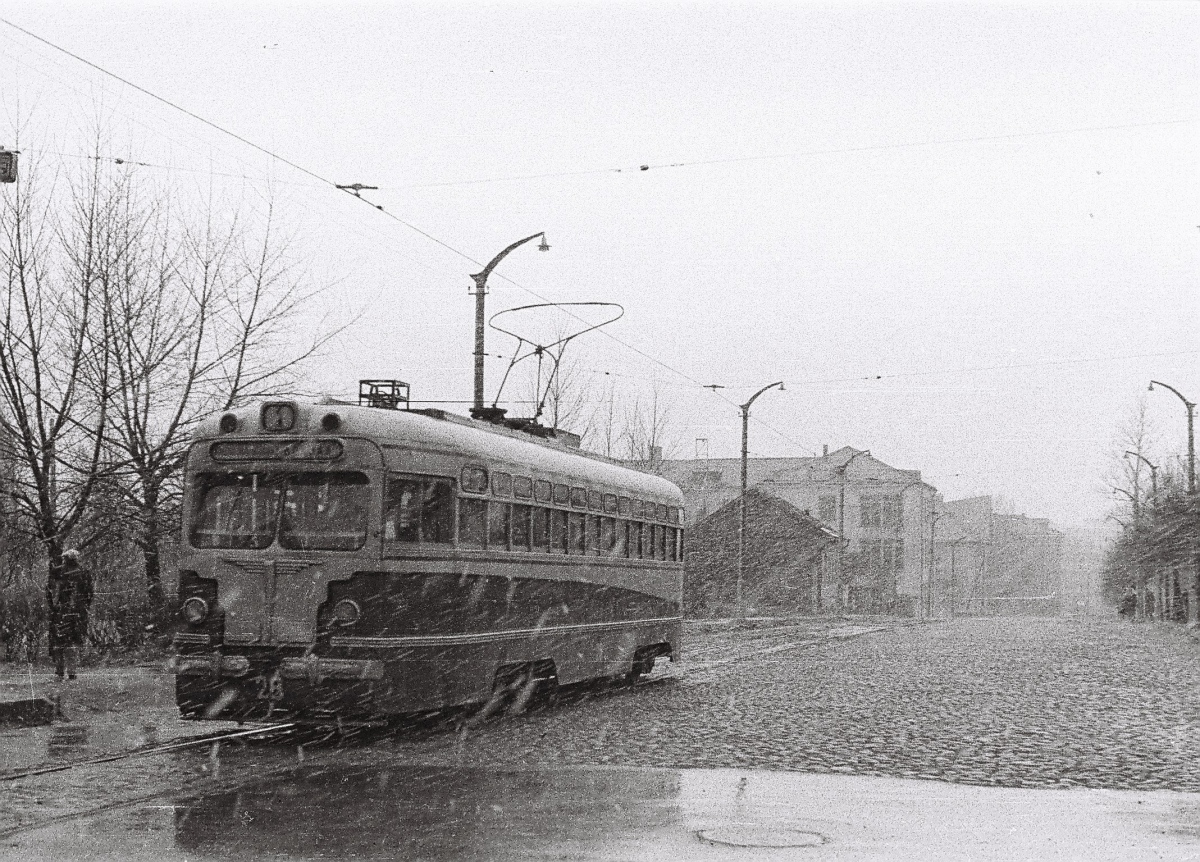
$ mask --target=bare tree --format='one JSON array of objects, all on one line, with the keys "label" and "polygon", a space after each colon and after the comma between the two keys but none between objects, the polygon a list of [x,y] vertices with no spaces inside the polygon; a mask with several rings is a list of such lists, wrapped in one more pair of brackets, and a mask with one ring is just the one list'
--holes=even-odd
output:
[{"label": "bare tree", "polygon": [[0,195],[0,428],[4,431],[5,456],[11,477],[5,491],[25,529],[43,546],[51,572],[59,570],[63,547],[84,514],[103,467],[103,430],[107,422],[111,364],[106,273],[120,266],[125,250],[122,236],[110,228],[123,191],[120,184],[103,177],[99,160],[93,160],[75,176],[42,175],[35,160],[26,161],[21,179]]},{"label": "bare tree", "polygon": [[1113,496],[1114,508],[1111,517],[1123,526],[1123,534],[1110,550],[1105,563],[1104,573],[1105,589],[1111,600],[1121,604],[1132,591],[1134,599],[1133,612],[1139,620],[1147,616],[1147,575],[1152,575],[1156,604],[1161,605],[1163,592],[1162,571],[1155,563],[1155,523],[1158,500],[1152,495],[1147,466],[1153,441],[1147,414],[1146,398],[1138,399],[1131,414],[1117,429],[1106,485]]},{"label": "bare tree", "polygon": [[621,435],[623,454],[626,460],[643,470],[656,471],[658,462],[673,455],[675,441],[671,433],[672,422],[669,406],[662,397],[659,385],[656,381],[647,397],[637,397],[626,407]]},{"label": "bare tree", "polygon": [[121,222],[130,251],[109,292],[114,390],[108,433],[132,539],[141,551],[151,608],[162,610],[165,600],[161,577],[163,541],[177,532],[181,471],[190,433],[201,417],[255,397],[288,389],[297,366],[318,351],[334,333],[318,334],[297,348],[284,340],[290,325],[314,295],[292,263],[287,242],[276,234],[273,208],[269,203],[257,230],[236,214],[221,219],[209,197],[199,224],[184,224],[163,201],[143,200],[130,191]]},{"label": "bare tree", "polygon": [[594,406],[587,424],[589,433],[584,439],[585,447],[611,458],[618,456],[622,432],[618,424],[620,416],[615,386],[611,382],[600,399]]}]

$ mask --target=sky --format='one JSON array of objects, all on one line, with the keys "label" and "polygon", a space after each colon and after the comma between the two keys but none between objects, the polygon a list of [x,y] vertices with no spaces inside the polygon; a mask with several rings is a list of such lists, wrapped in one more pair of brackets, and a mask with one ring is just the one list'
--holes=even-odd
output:
[{"label": "sky", "polygon": [[[543,255],[534,242],[509,254],[489,280],[488,313],[537,302],[613,302],[624,308],[622,319],[571,344],[574,378],[594,403],[658,400],[668,413],[671,455],[693,458],[703,438],[712,458],[739,455],[741,403],[766,383],[786,382],[754,402],[749,449],[754,456],[806,455],[850,444],[902,469],[917,469],[947,498],[1000,494],[1018,511],[1066,526],[1101,522],[1114,504],[1106,483],[1121,428],[1144,401],[1158,463],[1175,463],[1186,449],[1185,407],[1170,393],[1145,391],[1154,378],[1200,400],[1196,330],[1200,271],[1200,8],[1195,4],[410,4],[10,3],[0,11],[0,144],[20,117],[31,158],[70,163],[89,117],[101,116],[119,168],[211,191],[230,206],[271,206],[291,238],[299,273],[324,290],[296,331],[344,327],[305,376],[311,391],[348,396],[362,377],[407,379],[416,398],[445,402],[471,398],[474,307],[470,274],[513,241],[543,230],[552,249]],[[491,400],[515,342],[489,331],[486,392]],[[579,322],[565,314],[521,318],[534,338]],[[360,201],[332,184],[376,185]]]}]

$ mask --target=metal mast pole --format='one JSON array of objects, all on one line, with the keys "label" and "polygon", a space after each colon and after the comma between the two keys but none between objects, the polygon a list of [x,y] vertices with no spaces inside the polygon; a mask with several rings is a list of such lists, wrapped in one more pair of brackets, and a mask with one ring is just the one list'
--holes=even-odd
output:
[{"label": "metal mast pole", "polygon": [[741,492],[739,500],[737,571],[735,587],[735,605],[737,616],[742,619],[745,615],[742,598],[744,571],[744,561],[746,526],[746,497],[748,481],[748,424],[750,407],[759,396],[771,388],[778,387],[783,390],[784,384],[781,380],[759,389],[745,404],[740,406],[742,417],[741,476]]},{"label": "metal mast pole", "polygon": [[492,259],[481,272],[470,276],[475,282],[475,299],[474,378],[474,388],[473,415],[484,410],[484,362],[485,354],[484,347],[486,282],[491,272],[505,256],[518,247],[537,238],[543,238],[538,250],[549,250],[544,237],[544,232],[540,232],[509,245]]},{"label": "metal mast pole", "polygon": [[1194,409],[1196,405],[1175,388],[1159,381],[1151,380],[1148,391],[1153,391],[1155,386],[1160,386],[1174,393],[1185,405],[1187,412],[1188,444],[1188,494],[1195,494],[1195,455],[1194,432]]}]

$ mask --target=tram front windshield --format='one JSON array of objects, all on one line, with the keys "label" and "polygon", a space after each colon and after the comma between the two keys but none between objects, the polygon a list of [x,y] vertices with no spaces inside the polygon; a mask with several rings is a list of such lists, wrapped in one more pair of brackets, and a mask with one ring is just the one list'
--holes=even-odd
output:
[{"label": "tram front windshield", "polygon": [[354,550],[362,547],[366,540],[369,491],[367,476],[356,472],[315,472],[293,473],[255,472],[251,473],[209,473],[196,476],[196,506],[190,538],[193,547],[219,549],[265,549],[277,541],[282,548],[293,550]]}]

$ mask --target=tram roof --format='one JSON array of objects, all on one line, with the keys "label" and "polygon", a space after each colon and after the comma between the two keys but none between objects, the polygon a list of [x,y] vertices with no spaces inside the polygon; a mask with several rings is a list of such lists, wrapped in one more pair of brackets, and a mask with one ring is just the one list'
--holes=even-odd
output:
[{"label": "tram roof", "polygon": [[[677,486],[665,478],[631,469],[601,455],[568,446],[558,440],[544,440],[523,432],[441,411],[414,411],[381,409],[341,403],[325,404],[288,401],[297,408],[295,429],[281,435],[310,434],[334,437],[357,437],[370,439],[382,445],[408,445],[443,451],[488,462],[500,461],[512,464],[525,464],[542,471],[571,475],[579,481],[618,486],[635,495],[654,495],[682,506],[683,496]],[[258,428],[264,400],[207,417],[197,428],[197,437],[239,439],[250,435],[244,429],[253,429],[252,436],[259,437],[267,434]],[[239,430],[228,434],[220,432],[219,419],[228,413],[237,416]],[[342,422],[335,432],[323,431],[322,417],[335,412]]]}]

